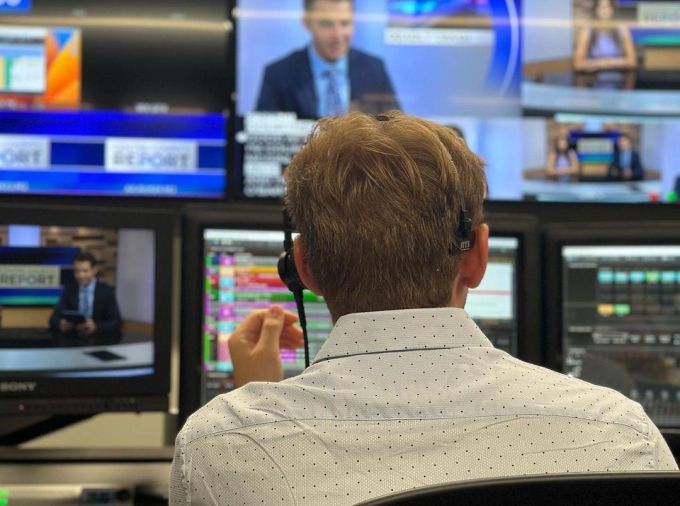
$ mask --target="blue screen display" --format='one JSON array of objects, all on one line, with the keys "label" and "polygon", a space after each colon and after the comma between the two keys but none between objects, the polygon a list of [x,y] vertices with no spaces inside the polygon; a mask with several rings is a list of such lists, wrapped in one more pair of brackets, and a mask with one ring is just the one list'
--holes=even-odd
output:
[{"label": "blue screen display", "polygon": [[222,198],[226,189],[226,120],[222,114],[183,115],[177,114],[141,114],[117,112],[3,112],[0,116],[0,193],[110,196],[144,196]]}]

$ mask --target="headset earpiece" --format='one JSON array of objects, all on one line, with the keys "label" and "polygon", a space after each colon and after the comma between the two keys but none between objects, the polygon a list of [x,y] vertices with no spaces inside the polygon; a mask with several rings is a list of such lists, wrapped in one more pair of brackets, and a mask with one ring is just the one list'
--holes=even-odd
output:
[{"label": "headset earpiece", "polygon": [[472,226],[472,221],[463,203],[459,214],[457,227],[454,233],[454,238],[452,247],[450,249],[450,254],[455,254],[458,252],[467,252],[474,246],[475,236]]},{"label": "headset earpiece", "polygon": [[278,261],[278,273],[280,278],[290,291],[294,293],[301,292],[306,288],[300,278],[295,263],[293,248],[293,242],[292,238],[293,230],[293,226],[286,209],[283,210],[284,228],[284,250],[281,254]]}]

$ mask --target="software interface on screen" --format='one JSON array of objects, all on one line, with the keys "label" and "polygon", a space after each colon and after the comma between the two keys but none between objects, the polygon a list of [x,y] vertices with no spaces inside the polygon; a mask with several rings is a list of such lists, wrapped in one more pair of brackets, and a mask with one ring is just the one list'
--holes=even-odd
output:
[{"label": "software interface on screen", "polygon": [[[0,193],[70,195],[223,198],[226,188],[226,87],[226,33],[224,28],[225,6],[209,1],[159,3],[138,7],[133,18],[120,2],[72,2],[25,1],[4,2],[0,16]],[[58,20],[59,27],[50,26],[50,20]]]},{"label": "software interface on screen", "polygon": [[[25,376],[74,377],[86,378],[147,376],[154,374],[155,248],[155,231],[148,229],[23,225],[1,225],[0,230],[0,360],[0,376],[9,377]],[[90,254],[92,258],[84,260],[82,254]]]},{"label": "software interface on screen", "polygon": [[591,382],[613,388],[641,403],[655,423],[662,426],[680,426],[680,246],[653,245],[631,246],[622,244],[614,246],[565,246],[562,250],[563,272],[562,327],[563,364],[564,372]]},{"label": "software interface on screen", "polygon": [[[228,339],[236,327],[252,310],[266,308],[273,302],[295,313],[296,308],[292,295],[280,280],[277,271],[277,261],[282,250],[283,232],[275,231],[220,229],[204,229],[204,276],[202,338],[202,377],[201,400],[204,404],[216,395],[234,388],[233,370],[228,347]],[[516,349],[516,271],[515,266],[518,243],[516,238],[495,238],[490,241],[490,263],[483,283],[469,295],[466,309],[496,346],[513,354]],[[306,291],[304,297],[311,360],[315,356],[331,331],[333,324],[323,298]],[[304,369],[304,350],[281,350],[285,377],[296,375]]]}]

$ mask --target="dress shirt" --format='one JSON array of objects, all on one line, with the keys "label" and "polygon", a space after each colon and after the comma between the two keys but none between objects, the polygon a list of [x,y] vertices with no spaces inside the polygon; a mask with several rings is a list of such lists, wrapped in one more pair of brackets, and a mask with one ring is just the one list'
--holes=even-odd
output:
[{"label": "dress shirt", "polygon": [[94,278],[88,285],[79,286],[79,304],[78,311],[84,315],[88,319],[92,317],[93,311],[94,296],[96,281]]},{"label": "dress shirt", "polygon": [[178,436],[170,484],[171,505],[349,504],[408,489],[458,480],[550,473],[677,469],[674,459],[656,427],[638,404],[617,393],[519,360],[494,348],[463,309],[441,308],[350,314],[340,318],[311,366],[300,375],[278,383],[252,383],[214,399],[190,417]]},{"label": "dress shirt", "polygon": [[630,150],[622,150],[619,155],[620,165],[621,169],[628,170],[630,170],[632,162],[632,151]]},{"label": "dress shirt", "polygon": [[348,63],[348,59],[347,55],[335,62],[329,62],[323,59],[316,51],[312,45],[308,46],[308,52],[314,84],[317,106],[317,113],[319,117],[326,116],[335,112],[327,110],[328,104],[326,97],[329,84],[330,74],[334,74],[338,90],[342,114],[349,112],[350,95],[350,91]]}]

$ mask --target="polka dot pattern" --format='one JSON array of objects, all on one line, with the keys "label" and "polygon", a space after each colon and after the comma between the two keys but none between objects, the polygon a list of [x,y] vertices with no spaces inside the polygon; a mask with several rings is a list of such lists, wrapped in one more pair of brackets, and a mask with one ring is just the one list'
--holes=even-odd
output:
[{"label": "polka dot pattern", "polygon": [[618,393],[520,361],[493,347],[464,310],[445,308],[351,314],[340,319],[310,368],[300,375],[279,383],[253,383],[217,398],[192,415],[178,436],[170,486],[171,504],[352,504],[374,497],[416,487],[458,480],[528,474],[668,469],[678,469],[667,445],[640,406]]}]

